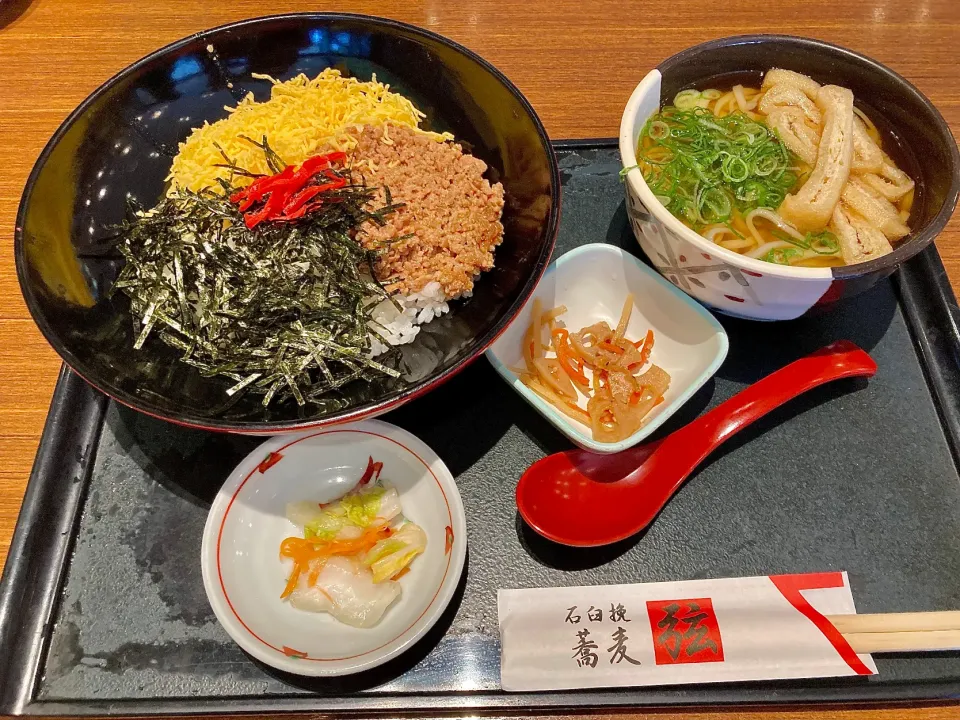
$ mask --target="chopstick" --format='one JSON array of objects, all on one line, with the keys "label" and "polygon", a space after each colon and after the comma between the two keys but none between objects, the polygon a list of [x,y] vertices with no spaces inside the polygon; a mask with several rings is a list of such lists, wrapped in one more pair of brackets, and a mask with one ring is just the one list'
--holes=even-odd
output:
[{"label": "chopstick", "polygon": [[829,621],[843,634],[852,633],[880,633],[946,630],[960,630],[960,611],[942,611],[938,612],[914,612],[875,614],[856,614],[827,616]]},{"label": "chopstick", "polygon": [[842,634],[856,653],[880,653],[937,651],[960,650],[960,630],[937,630],[929,631],[878,633],[860,633]]},{"label": "chopstick", "polygon": [[861,653],[911,652],[930,651],[960,650],[960,611],[944,611],[940,612],[915,612],[905,613],[833,615],[826,617],[841,633],[855,651]]}]

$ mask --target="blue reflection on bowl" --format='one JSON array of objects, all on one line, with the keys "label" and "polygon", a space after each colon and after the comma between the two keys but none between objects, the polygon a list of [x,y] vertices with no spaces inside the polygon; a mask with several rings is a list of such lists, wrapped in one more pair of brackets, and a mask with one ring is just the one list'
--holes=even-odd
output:
[{"label": "blue reflection on bowl", "polygon": [[170,77],[175,83],[189,78],[202,72],[202,64],[193,56],[185,56],[176,60],[173,64],[170,71]]}]

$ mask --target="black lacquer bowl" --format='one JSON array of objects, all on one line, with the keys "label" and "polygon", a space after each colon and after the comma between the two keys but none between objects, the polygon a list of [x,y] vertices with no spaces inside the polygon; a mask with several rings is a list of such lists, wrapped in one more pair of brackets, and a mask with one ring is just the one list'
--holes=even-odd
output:
[{"label": "black lacquer bowl", "polygon": [[[394,21],[345,14],[299,14],[254,19],[200,33],[163,48],[121,72],[93,93],[61,126],[42,153],[28,181],[18,213],[15,244],[18,275],[27,304],[42,333],[70,367],[97,388],[133,408],[175,422],[219,430],[247,432],[288,431],[375,415],[404,403],[444,381],[481,354],[518,313],[545,268],[554,245],[559,215],[559,172],[546,132],[527,100],[500,72],[471,52],[435,34]],[[504,243],[496,250],[496,268],[478,279],[472,298],[455,303],[450,313],[424,327],[415,343],[403,347],[401,379],[349,384],[336,407],[322,409],[290,403],[264,410],[255,395],[230,402],[224,392],[231,381],[204,377],[177,359],[178,353],[157,339],[134,352],[133,327],[124,294],[107,295],[121,265],[108,240],[126,213],[128,197],[149,208],[162,196],[173,154],[194,126],[219,119],[249,91],[260,101],[269,97],[270,82],[251,77],[260,72],[284,81],[302,72],[312,77],[331,65],[364,81],[373,76],[410,98],[427,116],[423,126],[451,133],[489,166],[488,177],[505,188]]]}]

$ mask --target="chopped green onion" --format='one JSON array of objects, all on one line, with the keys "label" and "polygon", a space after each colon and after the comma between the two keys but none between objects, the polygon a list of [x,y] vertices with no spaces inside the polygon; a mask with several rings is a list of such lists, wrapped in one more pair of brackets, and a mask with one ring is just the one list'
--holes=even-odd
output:
[{"label": "chopped green onion", "polygon": [[809,233],[805,236],[810,248],[813,252],[822,255],[831,255],[836,254],[839,250],[839,244],[838,240],[834,234],[827,230],[817,233]]},{"label": "chopped green onion", "polygon": [[754,173],[762,178],[770,175],[780,168],[780,158],[772,153],[767,153],[756,160],[754,167]]},{"label": "chopped green onion", "polygon": [[655,140],[662,140],[668,138],[670,135],[670,128],[666,123],[659,121],[653,121],[648,128],[648,135]]},{"label": "chopped green onion", "polygon": [[732,210],[732,205],[728,194],[719,188],[707,188],[701,195],[698,208],[699,213],[705,224],[710,224],[723,222],[729,218]]},{"label": "chopped green onion", "polygon": [[744,239],[744,235],[735,228],[729,223],[725,223],[726,227],[735,235],[740,239]]},{"label": "chopped green onion", "polygon": [[796,248],[775,248],[764,255],[759,259],[769,262],[785,265],[790,265],[793,260],[796,260],[803,256],[803,251]]},{"label": "chopped green onion", "polygon": [[748,178],[750,174],[751,168],[742,158],[732,155],[728,155],[722,162],[721,170],[724,178],[732,183],[737,183],[742,182]]},{"label": "chopped green onion", "polygon": [[773,209],[777,209],[783,201],[785,197],[785,192],[777,188],[772,188],[767,191],[764,205]]},{"label": "chopped green onion", "polygon": [[736,209],[743,215],[759,207],[777,207],[798,182],[796,171],[797,162],[775,134],[765,125],[738,111],[719,118],[700,104],[709,98],[695,90],[686,90],[677,94],[674,106],[665,107],[647,121],[638,144],[638,161],[648,186],[670,211],[698,231],[703,225],[725,221]]},{"label": "chopped green onion", "polygon": [[758,207],[768,205],[765,201],[767,194],[767,189],[765,184],[754,179],[750,179],[739,185],[736,194],[736,198],[745,203],[755,203]]},{"label": "chopped green onion", "polygon": [[690,109],[696,107],[701,95],[699,91],[692,89],[680,91],[674,98],[674,105],[679,109]]},{"label": "chopped green onion", "polygon": [[806,239],[801,240],[790,235],[775,228],[770,230],[771,234],[778,239],[795,245],[798,247],[805,249],[809,249],[809,244]]}]

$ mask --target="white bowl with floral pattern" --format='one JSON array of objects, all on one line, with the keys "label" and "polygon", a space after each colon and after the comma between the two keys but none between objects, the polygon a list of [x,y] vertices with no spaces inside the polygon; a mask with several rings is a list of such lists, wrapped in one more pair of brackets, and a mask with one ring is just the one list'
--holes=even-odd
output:
[{"label": "white bowl with floral pattern", "polygon": [[[784,320],[799,317],[813,309],[865,290],[931,243],[949,219],[960,195],[960,155],[948,126],[929,100],[904,78],[875,61],[841,47],[811,39],[776,35],[726,37],[689,48],[664,61],[638,84],[625,107],[620,126],[619,147],[624,169],[627,209],[634,234],[647,257],[670,282],[703,303],[725,314],[757,320]],[[836,84],[851,88],[858,103],[869,103],[866,110],[893,127],[905,157],[913,156],[907,167],[917,183],[918,195],[910,221],[912,232],[890,254],[856,265],[828,268],[791,267],[754,259],[720,247],[687,227],[657,200],[637,167],[636,144],[646,121],[680,90],[691,87],[703,89],[749,75],[756,79],[773,66],[808,74],[822,84]]]}]

